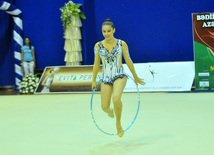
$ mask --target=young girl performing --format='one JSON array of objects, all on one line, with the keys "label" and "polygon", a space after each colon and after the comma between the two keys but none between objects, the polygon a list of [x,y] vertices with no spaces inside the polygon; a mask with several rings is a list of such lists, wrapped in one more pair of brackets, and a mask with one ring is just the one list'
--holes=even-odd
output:
[{"label": "young girl performing", "polygon": [[35,63],[35,54],[34,47],[31,45],[30,40],[27,36],[25,39],[25,43],[26,45],[21,48],[21,65],[24,70],[24,74],[25,76],[29,74],[30,72],[34,74],[34,70],[36,66]]},{"label": "young girl performing", "polygon": [[[136,84],[145,85],[145,82],[137,76],[134,68],[133,63],[129,55],[128,45],[123,41],[119,39],[114,38],[115,28],[113,23],[110,19],[106,19],[102,25],[102,32],[105,39],[95,44],[94,51],[95,55],[95,59],[93,68],[93,72],[92,91],[95,87],[96,90],[96,78],[100,64],[101,59],[103,67],[102,72],[101,95],[101,104],[103,111],[107,113],[109,117],[114,117],[114,112],[116,116],[116,125],[118,136],[121,137],[124,135],[124,131],[121,125],[121,118],[122,106],[121,97],[127,81],[127,77],[123,69],[122,62],[122,54],[126,63],[133,75]],[[110,104],[112,93],[113,95],[114,110],[110,108]]]}]

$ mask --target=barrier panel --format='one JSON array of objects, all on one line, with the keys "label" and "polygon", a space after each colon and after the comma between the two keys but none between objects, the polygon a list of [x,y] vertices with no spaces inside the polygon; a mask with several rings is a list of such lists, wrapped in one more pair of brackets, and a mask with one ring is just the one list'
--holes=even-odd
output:
[{"label": "barrier panel", "polygon": [[[141,92],[146,91],[190,91],[194,78],[194,62],[167,62],[165,63],[138,63],[134,64],[134,66],[138,76],[141,78],[143,78],[146,83],[146,86],[139,85],[139,89]],[[42,75],[38,87],[37,85],[36,93],[49,93],[56,92],[60,93],[73,92],[91,92],[91,85],[93,73],[93,66],[86,66],[82,65],[82,66],[69,67],[63,66],[54,66],[46,67]],[[136,87],[131,79],[128,79],[124,92],[137,92]],[[133,76],[132,75],[126,64],[122,64],[127,75]],[[97,77],[97,81],[102,78],[102,68],[100,67]],[[98,92],[100,89],[100,84],[98,87]]]}]

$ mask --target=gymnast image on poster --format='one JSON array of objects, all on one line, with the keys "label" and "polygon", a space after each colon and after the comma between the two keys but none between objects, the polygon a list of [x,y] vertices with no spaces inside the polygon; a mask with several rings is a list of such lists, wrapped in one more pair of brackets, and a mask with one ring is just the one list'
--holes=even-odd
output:
[{"label": "gymnast image on poster", "polygon": [[42,88],[41,93],[46,93],[50,92],[50,88],[52,83],[54,79],[54,76],[57,71],[59,71],[59,68],[57,67],[53,69],[52,69],[49,74],[44,80],[45,81],[42,81],[41,85],[43,86],[43,90]]}]

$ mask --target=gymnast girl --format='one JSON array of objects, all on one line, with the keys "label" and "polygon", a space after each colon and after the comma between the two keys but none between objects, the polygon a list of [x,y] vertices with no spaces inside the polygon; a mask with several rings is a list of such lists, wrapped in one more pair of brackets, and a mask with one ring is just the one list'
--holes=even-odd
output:
[{"label": "gymnast girl", "polygon": [[[120,138],[124,135],[124,131],[121,125],[121,120],[122,106],[121,97],[127,81],[127,77],[124,71],[122,64],[122,54],[124,58],[127,65],[132,73],[136,84],[146,85],[142,78],[139,78],[137,75],[134,68],[133,63],[130,57],[128,48],[127,44],[123,41],[114,37],[115,29],[114,25],[111,19],[106,19],[102,25],[102,33],[105,39],[95,44],[94,50],[95,58],[94,62],[93,71],[92,90],[95,88],[96,91],[96,78],[100,64],[101,59],[103,68],[102,66],[101,100],[101,104],[102,110],[108,114],[108,116],[114,118],[114,112],[116,116],[116,123],[117,133]],[[113,99],[114,109],[110,109],[111,97],[113,94]]]}]

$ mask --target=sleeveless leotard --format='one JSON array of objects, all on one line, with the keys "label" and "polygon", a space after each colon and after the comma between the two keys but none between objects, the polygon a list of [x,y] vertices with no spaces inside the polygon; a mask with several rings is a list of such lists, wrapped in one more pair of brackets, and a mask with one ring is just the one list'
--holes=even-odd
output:
[{"label": "sleeveless leotard", "polygon": [[99,52],[100,57],[102,61],[103,66],[102,71],[102,82],[104,82],[106,84],[113,84],[113,83],[117,78],[121,78],[125,76],[127,76],[126,75],[123,68],[122,63],[122,45],[121,40],[118,39],[117,45],[115,46],[111,52],[110,52],[103,46],[101,42],[99,44],[99,50],[98,52],[95,46],[95,54]]}]

